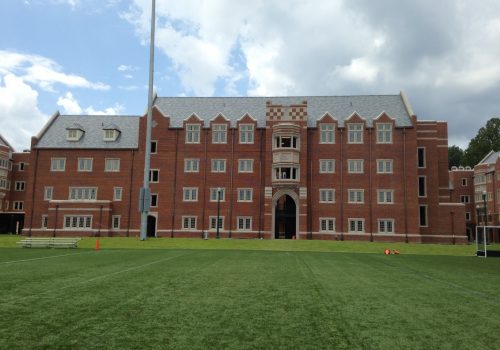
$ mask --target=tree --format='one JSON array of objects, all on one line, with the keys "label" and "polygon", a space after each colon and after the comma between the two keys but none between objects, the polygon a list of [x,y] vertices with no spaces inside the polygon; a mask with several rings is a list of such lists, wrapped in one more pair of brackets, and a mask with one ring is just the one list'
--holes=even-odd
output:
[{"label": "tree", "polygon": [[496,151],[500,150],[500,118],[491,118],[486,124],[486,125],[479,130],[477,135],[470,142],[467,149],[466,149],[462,158],[462,165],[467,165],[472,167],[476,165],[491,151]]},{"label": "tree", "polygon": [[464,152],[460,147],[454,145],[450,147],[449,147],[448,151],[449,165],[449,169],[454,166],[458,166],[462,165],[462,160],[464,153]]}]

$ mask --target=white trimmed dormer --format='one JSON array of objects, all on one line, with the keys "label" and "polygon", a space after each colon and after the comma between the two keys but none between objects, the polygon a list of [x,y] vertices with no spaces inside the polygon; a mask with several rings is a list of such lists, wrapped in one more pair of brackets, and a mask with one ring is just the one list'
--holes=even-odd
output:
[{"label": "white trimmed dormer", "polygon": [[76,142],[80,141],[80,140],[83,136],[85,132],[83,128],[80,124],[74,123],[73,125],[67,128],[66,129],[66,139],[67,141]]},{"label": "white trimmed dormer", "polygon": [[115,124],[111,124],[103,128],[103,140],[107,142],[112,142],[116,141],[121,133],[120,129]]}]

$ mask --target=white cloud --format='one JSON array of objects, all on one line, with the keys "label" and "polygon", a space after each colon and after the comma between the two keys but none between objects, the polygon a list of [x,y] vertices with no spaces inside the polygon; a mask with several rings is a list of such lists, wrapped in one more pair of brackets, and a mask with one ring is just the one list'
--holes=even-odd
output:
[{"label": "white cloud", "polygon": [[93,115],[117,115],[121,113],[124,109],[124,107],[118,104],[112,107],[108,107],[102,110],[95,109],[93,106],[82,108],[79,103],[76,99],[71,92],[67,92],[64,96],[60,96],[57,101],[57,105],[63,108],[63,114],[74,115],[84,114]]},{"label": "white cloud", "polygon": [[29,148],[31,136],[36,134],[42,125],[47,121],[48,117],[39,110],[38,105],[38,92],[29,85],[24,82],[23,79],[12,74],[6,74],[0,82],[0,130],[17,151]]},{"label": "white cloud", "polygon": [[131,71],[135,70],[135,67],[134,67],[130,65],[126,65],[122,64],[123,65],[119,65],[117,68],[118,71],[123,72],[127,71]]}]

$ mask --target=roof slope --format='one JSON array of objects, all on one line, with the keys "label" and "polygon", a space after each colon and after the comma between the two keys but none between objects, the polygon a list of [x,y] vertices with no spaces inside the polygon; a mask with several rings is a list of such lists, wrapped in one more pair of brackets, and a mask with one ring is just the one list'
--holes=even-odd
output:
[{"label": "roof slope", "polygon": [[[42,134],[35,148],[59,148],[78,149],[82,148],[105,149],[129,149],[138,147],[139,120],[139,116],[119,116],[97,115],[58,115]],[[112,142],[104,141],[103,134],[103,130],[111,124],[117,125],[121,133],[117,140]],[[85,132],[80,141],[68,141],[66,138],[66,129],[74,127],[75,123],[82,127]]]},{"label": "roof slope", "polygon": [[477,164],[495,164],[497,160],[500,156],[500,151],[494,152],[495,151],[491,151]]},{"label": "roof slope", "polygon": [[157,97],[154,104],[164,113],[170,117],[170,127],[182,127],[183,121],[194,113],[205,121],[205,126],[209,126],[207,121],[215,117],[220,113],[230,120],[232,125],[235,125],[237,120],[247,113],[252,117],[257,120],[258,126],[265,127],[266,117],[266,102],[270,101],[274,104],[290,105],[297,104],[307,101],[308,105],[308,126],[313,127],[316,123],[325,113],[329,113],[339,121],[339,126],[343,126],[345,120],[355,112],[367,120],[368,126],[372,126],[372,120],[384,112],[394,119],[397,127],[413,126],[406,104],[401,95],[367,95],[365,96],[305,96],[283,97]]},{"label": "roof slope", "polygon": [[16,151],[14,149],[4,137],[0,134],[0,145],[8,147],[12,152]]}]

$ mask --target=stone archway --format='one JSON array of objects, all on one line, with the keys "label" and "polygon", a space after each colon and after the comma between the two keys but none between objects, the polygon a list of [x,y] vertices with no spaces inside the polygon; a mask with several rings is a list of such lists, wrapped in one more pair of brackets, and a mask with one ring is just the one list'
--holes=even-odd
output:
[{"label": "stone archway", "polygon": [[278,190],[273,197],[273,207],[272,212],[273,216],[272,225],[273,233],[272,237],[275,239],[286,239],[299,238],[299,203],[297,194],[292,190]]}]

